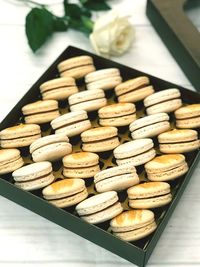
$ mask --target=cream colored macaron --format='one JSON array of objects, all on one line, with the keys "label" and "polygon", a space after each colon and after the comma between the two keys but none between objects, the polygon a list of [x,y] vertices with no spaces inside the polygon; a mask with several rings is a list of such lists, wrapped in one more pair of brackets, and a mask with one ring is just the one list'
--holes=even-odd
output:
[{"label": "cream colored macaron", "polygon": [[39,138],[41,137],[41,130],[39,125],[35,124],[18,124],[20,125],[13,126],[5,129],[0,132],[0,143],[2,148],[13,148],[24,147],[28,146],[33,142]]},{"label": "cream colored macaron", "polygon": [[69,141],[68,137],[64,134],[54,134],[52,135],[46,136],[36,140],[30,146],[30,152],[32,156],[34,162],[47,161],[55,161],[60,159],[64,156],[72,152],[72,146],[69,142]]},{"label": "cream colored macaron", "polygon": [[78,178],[84,178],[82,179],[94,177],[94,175],[100,171],[99,164],[99,157],[97,154],[89,152],[78,152],[65,156],[63,159],[63,164],[64,168],[63,170],[63,174],[65,177]]},{"label": "cream colored macaron", "polygon": [[60,115],[58,107],[58,102],[55,100],[44,100],[42,101],[40,100],[26,105],[22,108],[22,112],[25,117],[25,122],[30,124],[34,123],[39,124],[47,123],[54,119]]},{"label": "cream colored macaron", "polygon": [[132,141],[127,142],[122,144],[116,148],[114,150],[114,156],[118,165],[122,165],[124,164],[128,166],[138,166],[143,164],[149,161],[155,157],[156,153],[154,147],[153,141],[151,139],[147,138],[145,139],[140,139]]},{"label": "cream colored macaron", "polygon": [[119,69],[115,68],[110,68],[106,69],[103,69],[92,72],[86,75],[85,80],[87,89],[90,90],[94,90],[98,89],[107,90],[114,88],[116,86],[121,83],[122,79]]},{"label": "cream colored macaron", "polygon": [[90,111],[94,111],[99,109],[107,104],[107,99],[105,98],[105,94],[103,90],[97,89],[90,91],[84,91],[71,95],[68,100],[69,102],[71,112],[72,111],[81,110]]},{"label": "cream colored macaron", "polygon": [[199,128],[200,126],[200,104],[192,104],[180,108],[175,111],[176,122],[176,126],[179,128]]},{"label": "cream colored macaron", "polygon": [[77,204],[86,199],[88,195],[87,188],[86,188],[84,180],[80,179],[62,179],[64,180],[57,181],[46,187],[42,190],[43,197],[52,204],[60,208],[64,208],[72,206]]},{"label": "cream colored macaron", "polygon": [[99,127],[91,129],[90,129],[86,131],[81,134],[81,138],[83,143],[82,147],[83,151],[94,152],[102,152],[112,150],[118,146],[120,144],[118,136],[118,131],[116,127]]},{"label": "cream colored macaron", "polygon": [[150,84],[149,78],[145,76],[141,76],[124,82],[115,87],[115,92],[118,97],[118,101],[121,102],[132,102],[134,103],[144,99],[146,97],[154,93],[154,88]]},{"label": "cream colored macaron", "polygon": [[21,157],[20,152],[18,149],[0,149],[0,175],[2,174],[6,174],[14,171],[23,166],[24,164],[23,158]]},{"label": "cream colored macaron", "polygon": [[198,135],[197,131],[189,129],[174,129],[170,131],[168,131],[163,133],[158,136],[159,146],[160,151],[163,153],[184,153],[192,151],[198,149],[200,146],[200,140],[198,140]]},{"label": "cream colored macaron", "polygon": [[118,166],[106,169],[99,172],[94,176],[94,181],[97,192],[102,193],[102,192],[111,191],[119,191],[124,190],[134,185],[139,183],[139,178],[136,172],[136,170],[134,166],[129,166],[121,165],[123,166]]},{"label": "cream colored macaron", "polygon": [[129,204],[130,207],[136,209],[146,209],[157,208],[166,205],[170,203],[172,199],[172,197],[169,184],[165,182],[146,182],[139,184],[129,188],[127,191],[128,194]]},{"label": "cream colored macaron", "polygon": [[123,240],[132,242],[143,238],[149,235],[153,232],[154,232],[157,226],[155,221],[154,214],[152,211],[148,210],[128,210],[130,211],[125,211],[111,220],[110,224],[113,234]]},{"label": "cream colored macaron", "polygon": [[167,154],[165,155],[157,156],[152,160],[145,164],[145,171],[146,169],[148,179],[152,181],[166,181],[173,180],[182,176],[188,171],[188,166],[185,160],[185,159],[184,155],[180,154]]},{"label": "cream colored macaron", "polygon": [[67,77],[72,77],[76,79],[78,79],[82,78],[89,73],[95,71],[95,68],[92,57],[86,55],[82,55],[82,56],[73,57],[65,60],[59,63],[58,65],[58,69],[62,77],[69,76]]},{"label": "cream colored macaron", "polygon": [[103,126],[116,126],[116,127],[129,125],[129,124],[135,120],[136,120],[136,109],[134,104],[130,103],[117,103],[109,105],[108,105],[99,109],[98,111],[99,119],[99,124]]},{"label": "cream colored macaron", "polygon": [[51,163],[47,161],[42,161],[44,162],[39,162],[30,164],[22,167],[16,170],[12,173],[12,175],[15,181],[15,185],[20,188],[27,191],[30,191],[42,188],[52,183],[55,179],[54,174],[53,176],[53,171]]},{"label": "cream colored macaron", "polygon": [[95,195],[83,201],[76,206],[76,210],[79,216],[84,220],[92,224],[98,224],[109,220],[121,213],[123,209],[120,202],[118,201],[118,197],[116,192],[114,191],[111,191],[107,192]]},{"label": "cream colored macaron", "polygon": [[159,113],[147,116],[140,118],[132,122],[129,127],[133,139],[137,139],[151,137],[157,136],[157,135],[170,129],[169,117],[167,113]]},{"label": "cream colored macaron", "polygon": [[51,125],[53,129],[54,129],[56,134],[63,133],[69,137],[75,136],[78,135],[84,131],[90,129],[92,126],[90,121],[88,118],[87,112],[83,110],[78,111],[70,112],[69,113],[62,115],[51,121]]},{"label": "cream colored macaron", "polygon": [[179,90],[179,89],[174,88],[172,89],[168,89],[157,92],[151,95],[146,97],[144,100],[144,106],[146,107],[146,111],[148,115],[165,112],[167,113],[172,112],[174,111],[182,106],[181,94]]},{"label": "cream colored macaron", "polygon": [[66,99],[71,95],[78,92],[78,88],[76,85],[74,78],[70,77],[60,77],[62,78],[58,78],[50,80],[45,82],[40,85],[40,91],[42,95],[43,100],[52,100],[50,99],[57,100],[62,100]]}]

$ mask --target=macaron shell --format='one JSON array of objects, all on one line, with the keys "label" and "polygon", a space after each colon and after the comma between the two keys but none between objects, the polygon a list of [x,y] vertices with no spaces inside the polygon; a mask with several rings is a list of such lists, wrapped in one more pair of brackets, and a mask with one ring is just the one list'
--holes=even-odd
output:
[{"label": "macaron shell", "polygon": [[131,208],[138,209],[148,209],[157,208],[166,205],[170,203],[172,199],[172,195],[170,194],[166,194],[168,195],[164,195],[156,197],[155,197],[144,199],[129,199],[129,205]]},{"label": "macaron shell", "polygon": [[200,116],[200,104],[193,104],[189,105],[182,107],[175,111],[175,117],[178,119],[180,119],[196,117]]},{"label": "macaron shell", "polygon": [[185,174],[188,170],[188,166],[187,163],[183,163],[183,164],[173,169],[167,171],[163,171],[159,173],[158,172],[154,173],[148,173],[147,171],[147,176],[150,181],[166,181],[173,180],[180,177]]},{"label": "macaron shell", "polygon": [[20,155],[20,150],[16,149],[0,149],[0,166],[3,166],[4,164],[11,163],[16,160],[19,159]]},{"label": "macaron shell", "polygon": [[81,218],[89,223],[94,224],[96,224],[104,222],[109,220],[120,214],[123,210],[123,209],[120,202],[118,202],[113,205],[105,209],[90,215],[84,216],[81,217]]},{"label": "macaron shell", "polygon": [[91,100],[81,103],[75,104],[71,106],[70,105],[70,110],[73,111],[80,110],[84,110],[89,112],[97,110],[102,107],[106,105],[107,103],[107,99],[105,98],[100,98],[102,99],[97,99]]},{"label": "macaron shell", "polygon": [[144,86],[144,87],[150,83],[149,78],[146,76],[142,76],[132,79],[130,79],[120,84],[115,88],[115,92],[117,96],[121,95],[128,92],[139,88]]},{"label": "macaron shell", "polygon": [[49,200],[49,202],[57,207],[62,208],[64,208],[72,206],[77,204],[86,199],[88,195],[87,189],[84,189],[83,191],[71,196],[66,197],[61,199]]},{"label": "macaron shell", "polygon": [[11,160],[6,163],[3,164],[3,166],[0,162],[0,175],[3,174],[11,173],[12,172],[18,169],[24,165],[24,162],[22,158],[20,157],[18,158],[13,159],[13,161],[11,161]]},{"label": "macaron shell", "polygon": [[168,121],[164,121],[162,122],[154,123],[153,125],[149,125],[136,130],[131,133],[132,138],[134,139],[147,138],[156,136],[170,129],[170,123]]},{"label": "macaron shell", "polygon": [[152,114],[164,112],[169,113],[174,111],[182,106],[182,100],[180,99],[173,99],[168,101],[160,103],[159,103],[150,107],[147,108],[146,111],[148,115],[152,115]]},{"label": "macaron shell", "polygon": [[112,89],[116,86],[121,83],[122,79],[121,76],[116,76],[114,77],[108,77],[101,80],[92,82],[87,84],[86,86],[88,90],[94,90],[98,89],[107,90]]},{"label": "macaron shell", "polygon": [[130,92],[123,94],[125,95],[121,95],[118,97],[118,101],[121,103],[122,102],[132,102],[134,103],[140,101],[144,99],[148,96],[153,94],[154,92],[154,90],[152,86],[146,86],[146,87],[139,89],[134,90]]},{"label": "macaron shell", "polygon": [[34,162],[47,161],[54,161],[60,159],[64,156],[72,152],[72,145],[66,142],[61,142],[57,143],[46,145],[43,147],[41,147],[36,150],[32,153],[32,157]]},{"label": "macaron shell", "polygon": [[44,198],[48,200],[56,199],[60,199],[66,197],[71,196],[77,193],[82,192],[85,188],[85,184],[84,180],[80,179],[63,179],[59,181],[57,181],[43,189],[42,193]]},{"label": "macaron shell", "polygon": [[81,55],[81,56],[72,57],[64,60],[58,64],[58,68],[60,72],[61,72],[67,69],[73,68],[79,66],[93,64],[93,58],[89,56],[85,55]]},{"label": "macaron shell", "polygon": [[31,145],[32,142],[33,144],[33,142],[41,137],[41,134],[38,134],[34,135],[26,137],[20,137],[16,139],[4,140],[3,138],[1,141],[1,147],[4,148],[16,148],[25,147]]},{"label": "macaron shell", "polygon": [[82,178],[82,179],[94,177],[94,175],[100,171],[100,169],[99,165],[95,165],[95,166],[86,167],[80,168],[82,167],[76,168],[76,166],[73,170],[73,168],[68,168],[64,167],[63,171],[63,175],[66,177],[77,178]]},{"label": "macaron shell", "polygon": [[86,83],[90,83],[95,81],[104,79],[108,77],[108,76],[111,77],[119,76],[120,74],[120,73],[119,69],[115,68],[106,68],[108,69],[103,69],[97,70],[87,75],[86,74],[85,81]]},{"label": "macaron shell", "polygon": [[96,183],[95,182],[96,191],[100,193],[113,190],[114,191],[120,191],[128,188],[134,185],[139,183],[139,178],[137,174],[136,173],[132,173],[130,174],[126,174],[115,176],[116,177],[107,178]]},{"label": "macaron shell", "polygon": [[200,140],[196,140],[194,141],[183,143],[161,144],[159,146],[159,150],[163,153],[181,153],[185,153],[190,152],[199,148],[200,146]]},{"label": "macaron shell", "polygon": [[74,168],[87,167],[97,165],[99,162],[99,157],[98,155],[94,153],[84,152],[77,152],[79,153],[75,153],[65,156],[63,159],[63,163],[64,167]]},{"label": "macaron shell", "polygon": [[189,129],[174,129],[170,131],[168,131],[159,135],[158,138],[159,143],[170,143],[184,142],[193,141],[198,139],[198,135],[197,131]]},{"label": "macaron shell", "polygon": [[80,216],[82,216],[95,213],[101,210],[103,210],[110,206],[111,206],[117,202],[118,200],[118,196],[116,192],[114,191],[111,191],[107,192],[96,195],[93,196],[80,203],[80,204],[76,206],[76,210]]},{"label": "macaron shell", "polygon": [[53,79],[52,79],[45,82],[40,85],[40,89],[41,93],[46,92],[48,90],[49,90],[60,87],[72,86],[76,86],[75,80],[71,77],[64,77],[60,78],[61,77]]},{"label": "macaron shell", "polygon": [[109,151],[115,149],[118,145],[119,147],[120,143],[118,137],[113,137],[107,140],[100,140],[95,142],[87,143],[83,143],[82,148],[83,151],[94,152],[102,152]]},{"label": "macaron shell", "polygon": [[29,115],[37,113],[45,112],[49,112],[58,109],[58,102],[55,100],[41,100],[31,103],[28,104],[22,107],[22,111],[24,115]]},{"label": "macaron shell", "polygon": [[97,128],[93,128],[86,131],[81,134],[81,138],[83,142],[88,142],[93,141],[104,140],[108,138],[111,138],[117,136],[118,132],[117,128],[115,127],[95,127]]},{"label": "macaron shell", "polygon": [[65,71],[60,73],[61,77],[66,77],[64,76],[70,77],[74,77],[72,78],[79,79],[85,77],[87,74],[92,72],[95,71],[95,67],[92,65],[86,65],[88,66],[83,66],[77,67],[73,69],[69,69]]},{"label": "macaron shell", "polygon": [[199,128],[200,126],[200,116],[198,117],[196,117],[187,119],[183,119],[179,120],[179,119],[176,120],[176,124],[177,128],[187,128],[185,129],[189,128],[191,129],[195,128]]},{"label": "macaron shell", "polygon": [[52,173],[42,178],[39,178],[35,180],[29,181],[19,182],[15,182],[15,185],[20,188],[24,190],[29,191],[39,189],[44,187],[50,184],[54,181],[55,178]]},{"label": "macaron shell", "polygon": [[115,233],[113,234],[123,240],[130,242],[136,241],[141,239],[149,235],[155,231],[157,227],[156,223],[155,222],[151,222],[153,223],[147,225],[147,226],[131,231],[118,233]]},{"label": "macaron shell", "polygon": [[13,139],[21,137],[25,137],[30,136],[37,135],[41,134],[41,130],[39,125],[35,124],[19,124],[5,129],[0,132],[0,138],[3,139]]},{"label": "macaron shell", "polygon": [[68,98],[69,96],[78,92],[78,88],[75,86],[70,86],[64,87],[65,86],[55,89],[51,89],[53,90],[43,92],[42,95],[43,100],[64,100]]},{"label": "macaron shell", "polygon": [[27,124],[37,123],[40,124],[47,123],[60,116],[59,110],[54,110],[56,111],[51,111],[43,113],[33,115],[29,115],[25,116],[25,118],[24,119]]},{"label": "macaron shell", "polygon": [[75,122],[74,123],[74,124],[64,127],[61,128],[56,130],[55,131],[56,134],[64,133],[65,134],[69,137],[75,136],[80,134],[85,131],[91,128],[92,126],[90,121],[88,120],[83,120],[85,121]]},{"label": "macaron shell", "polygon": [[155,149],[151,148],[153,149],[147,150],[149,151],[144,152],[141,154],[137,155],[127,158],[121,159],[117,159],[116,161],[118,165],[136,166],[138,166],[146,163],[150,161],[156,156],[156,152]]}]

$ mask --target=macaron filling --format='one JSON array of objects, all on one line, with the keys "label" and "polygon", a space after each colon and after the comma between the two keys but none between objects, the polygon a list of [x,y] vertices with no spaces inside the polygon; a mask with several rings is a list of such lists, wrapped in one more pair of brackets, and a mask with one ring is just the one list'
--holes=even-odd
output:
[{"label": "macaron filling", "polygon": [[91,63],[84,64],[83,62],[83,64],[79,63],[77,65],[72,67],[68,66],[64,67],[63,69],[59,71],[61,74],[65,72],[66,71],[75,69],[80,67],[93,66],[93,64]]},{"label": "macaron filling", "polygon": [[39,136],[40,138],[40,133],[35,133],[37,134],[33,134],[17,137],[13,138],[9,137],[11,138],[6,137],[8,138],[1,137],[1,140],[5,141],[14,140],[26,139],[26,138]]},{"label": "macaron filling", "polygon": [[132,87],[128,88],[126,92],[116,94],[119,96],[123,96],[127,94],[127,93],[131,93],[137,90],[143,89],[147,87],[151,87],[153,86],[148,86],[148,83],[144,83],[144,84],[137,87]]},{"label": "macaron filling", "polygon": [[62,123],[64,124],[59,127],[55,128],[56,130],[60,130],[61,129],[75,124],[78,123],[86,121],[89,121],[87,117],[86,119],[75,120],[75,121],[68,123]]},{"label": "macaron filling", "polygon": [[51,109],[46,111],[34,112],[32,111],[26,112],[25,116],[34,115],[38,115],[42,114],[49,113],[57,111],[59,112],[59,109],[57,108],[55,109]]},{"label": "macaron filling", "polygon": [[175,97],[173,98],[161,101],[158,100],[156,103],[149,105],[147,105],[145,106],[149,108],[155,106],[159,104],[169,103],[174,100],[180,100],[180,98],[179,97]]}]

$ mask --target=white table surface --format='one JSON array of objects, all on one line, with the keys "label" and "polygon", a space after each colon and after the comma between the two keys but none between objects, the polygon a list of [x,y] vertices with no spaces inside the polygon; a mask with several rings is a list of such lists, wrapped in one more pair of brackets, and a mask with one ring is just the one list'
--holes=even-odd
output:
[{"label": "white table surface", "polygon": [[[0,196],[0,267],[31,267],[35,266],[52,267],[75,267],[79,266],[87,267],[102,266],[106,267],[119,266],[134,266],[134,265],[111,253],[39,216]],[[2,120],[9,111],[54,60],[69,44],[92,51],[88,39],[80,33],[72,31],[61,33],[56,33],[38,53],[34,55],[28,47],[24,31],[24,22],[25,16],[29,9],[21,5],[14,5],[12,0],[0,0],[0,36],[1,84],[0,91],[1,95],[0,102],[0,120]],[[157,245],[149,261],[148,266],[181,267],[200,266],[200,184],[199,177],[200,163],[194,173],[190,182]],[[136,38],[130,51],[121,57],[115,58],[113,60],[184,86],[193,89],[190,83],[168,51],[151,25],[145,14],[145,0],[136,1],[126,0],[111,0],[110,3],[114,6],[118,6],[122,10],[131,12],[131,21],[136,31]],[[53,3],[52,7],[59,15],[61,11],[60,5],[55,4],[62,2],[59,0],[44,1]]]}]

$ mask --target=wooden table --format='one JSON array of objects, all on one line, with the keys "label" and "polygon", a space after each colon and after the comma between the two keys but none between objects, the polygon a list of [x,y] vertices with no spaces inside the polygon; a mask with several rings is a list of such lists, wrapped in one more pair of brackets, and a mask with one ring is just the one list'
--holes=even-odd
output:
[{"label": "wooden table", "polygon": [[[91,267],[133,266],[132,264],[78,236],[58,226],[4,198],[0,196],[0,267],[31,267],[35,266],[54,267]],[[24,32],[24,24],[25,16],[29,9],[21,5],[15,5],[13,1],[1,0],[0,15],[1,57],[1,74],[0,120],[2,120],[8,112],[53,61],[69,44],[92,51],[88,39],[81,34],[73,31],[55,34],[35,56],[29,49]],[[157,245],[149,262],[148,266],[183,267],[200,266],[200,181],[198,176],[200,168],[199,164],[182,198]],[[120,7],[120,10],[131,14],[131,21],[135,28],[135,41],[130,51],[121,57],[112,59],[124,64],[192,89],[191,85],[154,30],[145,15],[145,0],[136,1],[126,0],[113,0],[109,2],[114,6]],[[51,8],[61,15],[60,0],[42,1],[52,3]]]}]

